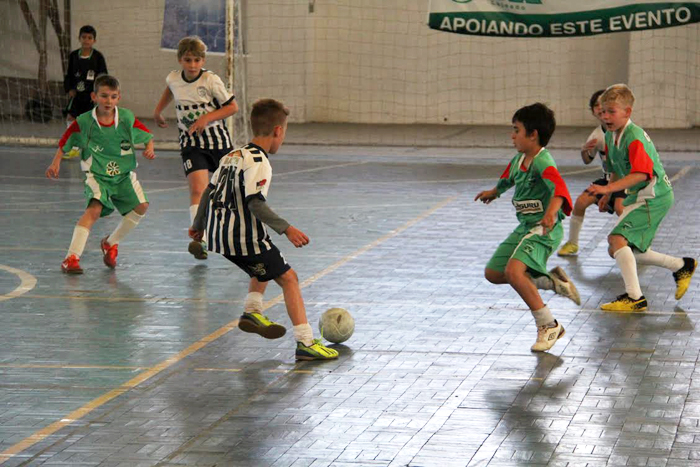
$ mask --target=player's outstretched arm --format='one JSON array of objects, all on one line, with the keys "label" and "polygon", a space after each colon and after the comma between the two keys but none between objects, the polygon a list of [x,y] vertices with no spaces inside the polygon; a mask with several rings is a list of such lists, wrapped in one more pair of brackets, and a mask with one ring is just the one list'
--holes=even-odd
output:
[{"label": "player's outstretched arm", "polygon": [[284,231],[284,233],[292,244],[294,244],[295,247],[300,248],[309,243],[309,237],[304,233],[298,229],[291,225]]},{"label": "player's outstretched arm", "polygon": [[588,165],[594,160],[595,156],[595,149],[598,141],[595,138],[588,141],[582,146],[581,151],[581,156],[584,163]]},{"label": "player's outstretched arm", "polygon": [[562,206],[564,202],[565,198],[561,196],[554,196],[550,201],[540,222],[544,229],[546,234],[548,232],[553,228],[557,221],[557,214],[559,210]]},{"label": "player's outstretched arm", "polygon": [[150,160],[155,159],[156,155],[154,151],[154,147],[153,138],[146,143],[145,148],[143,152],[143,156],[148,159]]},{"label": "player's outstretched arm", "polygon": [[162,112],[170,103],[173,99],[173,95],[169,87],[166,87],[154,111],[154,118],[158,126],[162,128],[166,128],[168,126],[166,120],[162,117]]},{"label": "player's outstretched arm", "polygon": [[60,165],[64,151],[59,147],[56,152],[51,164],[47,169],[45,173],[47,178],[54,179],[59,179]]},{"label": "player's outstretched arm", "polygon": [[238,106],[235,100],[234,100],[229,103],[214,111],[201,116],[189,127],[188,132],[191,136],[196,132],[199,136],[203,132],[207,125],[212,122],[225,119],[234,114],[238,111]]},{"label": "player's outstretched arm", "polygon": [[497,198],[498,198],[498,192],[496,188],[479,192],[474,199],[474,201],[481,201],[486,204],[488,204]]}]

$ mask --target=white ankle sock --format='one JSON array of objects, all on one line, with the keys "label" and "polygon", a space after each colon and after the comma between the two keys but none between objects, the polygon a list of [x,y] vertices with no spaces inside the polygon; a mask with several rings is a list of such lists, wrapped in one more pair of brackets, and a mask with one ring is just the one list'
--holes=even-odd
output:
[{"label": "white ankle sock", "polygon": [[536,326],[539,327],[544,325],[548,325],[554,322],[555,320],[550,310],[546,304],[543,308],[536,310],[531,310],[532,314],[535,319]]},{"label": "white ankle sock", "polygon": [[132,229],[136,227],[141,220],[146,216],[144,215],[140,215],[132,210],[122,217],[122,219],[112,234],[108,237],[107,242],[110,246],[118,244]]},{"label": "white ankle sock", "polygon": [[72,255],[75,255],[79,258],[82,254],[84,250],[86,243],[90,233],[90,230],[85,227],[76,224],[68,251],[66,255],[66,258]]},{"label": "white ankle sock", "polygon": [[262,313],[263,307],[263,294],[256,292],[249,292],[246,297],[244,304],[244,311],[248,313]]},{"label": "white ankle sock", "polygon": [[554,282],[549,276],[543,275],[545,276],[534,277],[530,276],[530,278],[537,288],[541,290],[555,290]]},{"label": "white ankle sock", "polygon": [[313,331],[311,327],[308,323],[297,325],[293,327],[294,334],[296,341],[301,342],[307,347],[313,345]]},{"label": "white ankle sock", "polygon": [[645,253],[634,252],[634,255],[638,264],[652,265],[668,269],[675,272],[684,266],[684,262],[682,258],[673,257],[668,255],[656,252],[650,249],[648,249]]},{"label": "white ankle sock", "polygon": [[625,285],[625,289],[629,297],[633,299],[638,299],[643,295],[641,289],[638,278],[636,258],[634,254],[629,246],[625,246],[614,253],[614,257],[619,268]]},{"label": "white ankle sock", "polygon": [[572,215],[570,219],[569,228],[570,228],[569,237],[568,241],[574,244],[579,245],[579,240],[580,232],[582,228],[584,217],[582,216]]},{"label": "white ankle sock", "polygon": [[194,220],[196,216],[198,209],[199,206],[196,204],[194,204],[189,207],[190,221],[190,227],[194,222]]}]

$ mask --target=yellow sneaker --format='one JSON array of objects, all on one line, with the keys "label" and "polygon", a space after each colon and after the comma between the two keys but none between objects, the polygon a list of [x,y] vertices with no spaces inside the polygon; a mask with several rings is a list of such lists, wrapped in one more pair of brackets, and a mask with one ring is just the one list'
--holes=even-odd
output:
[{"label": "yellow sneaker", "polygon": [[297,360],[327,360],[336,359],[339,355],[337,350],[324,346],[319,339],[314,339],[311,346],[306,346],[301,342],[297,342],[297,347],[295,355]]},{"label": "yellow sneaker", "polygon": [[568,241],[559,249],[558,254],[560,256],[574,256],[578,254],[579,249],[578,245]]},{"label": "yellow sneaker", "polygon": [[625,293],[617,297],[614,301],[601,305],[601,309],[605,311],[630,311],[634,312],[639,311],[643,311],[647,309],[647,299],[643,296],[635,300],[629,297],[627,293]]},{"label": "yellow sneaker", "polygon": [[245,312],[239,319],[238,325],[239,329],[245,332],[258,334],[267,339],[276,339],[285,335],[286,331],[285,327],[268,319],[267,317],[258,312],[249,313]]},{"label": "yellow sneaker", "polygon": [[675,295],[676,300],[680,300],[686,292],[689,286],[692,277],[697,267],[697,260],[692,258],[684,257],[684,266],[673,274],[677,287]]},{"label": "yellow sneaker", "polygon": [[80,149],[74,146],[71,150],[66,153],[63,154],[62,158],[65,159],[70,159],[81,156],[80,155]]}]

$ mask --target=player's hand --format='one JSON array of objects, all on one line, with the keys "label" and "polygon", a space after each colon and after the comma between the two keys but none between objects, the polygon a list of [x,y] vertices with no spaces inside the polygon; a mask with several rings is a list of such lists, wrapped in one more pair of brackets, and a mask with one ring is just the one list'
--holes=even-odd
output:
[{"label": "player's hand", "polygon": [[188,132],[190,135],[194,135],[196,133],[201,136],[201,135],[208,124],[209,120],[207,114],[201,116],[193,123],[189,126]]},{"label": "player's hand", "polygon": [[300,248],[308,244],[310,240],[308,236],[298,229],[290,225],[284,232],[289,240],[295,247]]},{"label": "player's hand", "polygon": [[192,227],[190,227],[188,231],[188,233],[189,237],[196,241],[202,241],[204,233],[203,231],[196,230]]},{"label": "player's hand", "polygon": [[581,149],[581,151],[587,154],[588,158],[589,158],[591,162],[595,157],[594,150],[597,144],[597,139],[592,139],[584,144]]},{"label": "player's hand", "polygon": [[540,224],[543,228],[545,234],[551,231],[555,224],[557,219],[556,212],[548,213],[550,212],[546,212],[540,222]]},{"label": "player's hand", "polygon": [[608,210],[608,204],[610,200],[611,195],[609,194],[604,194],[598,202],[598,206],[599,212],[607,212]]},{"label": "player's hand", "polygon": [[60,159],[59,161],[53,162],[47,169],[45,173],[47,178],[52,179],[58,179],[59,177],[60,165]]},{"label": "player's hand", "polygon": [[150,147],[146,147],[143,152],[143,156],[147,159],[151,160],[155,158],[157,156],[156,155],[152,146],[152,144]]},{"label": "player's hand", "polygon": [[75,98],[77,94],[77,90],[73,89],[71,89],[68,93],[68,94],[71,98]]},{"label": "player's hand", "polygon": [[605,195],[609,193],[610,193],[610,191],[607,185],[603,186],[604,185],[592,184],[585,191],[592,195]]},{"label": "player's hand", "polygon": [[169,126],[168,125],[162,114],[154,114],[154,119],[157,125],[162,128],[166,128]]},{"label": "player's hand", "polygon": [[474,201],[478,201],[479,200],[486,204],[488,204],[494,200],[498,197],[498,194],[496,189],[490,189],[492,190],[487,190],[479,192],[474,199]]}]

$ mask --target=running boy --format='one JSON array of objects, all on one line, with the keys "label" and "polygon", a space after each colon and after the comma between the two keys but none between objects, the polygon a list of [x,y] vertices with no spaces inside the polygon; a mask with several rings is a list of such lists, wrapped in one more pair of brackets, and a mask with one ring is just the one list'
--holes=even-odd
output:
[{"label": "running boy", "polygon": [[553,134],[556,125],[553,111],[543,104],[537,103],[519,109],[512,118],[513,130],[511,137],[518,153],[511,161],[503,173],[495,188],[481,192],[474,198],[487,204],[499,197],[510,188],[516,186],[512,201],[520,224],[496,250],[486,266],[485,276],[488,281],[495,284],[510,284],[525,302],[532,312],[537,328],[537,340],[530,350],[543,351],[550,349],[565,332],[564,328],[554,317],[543,301],[537,289],[552,290],[580,305],[580,297],[576,288],[560,266],[547,272],[546,263],[548,258],[560,243],[563,235],[561,220],[571,212],[571,200],[567,187],[559,173],[552,157],[545,147]]},{"label": "running boy", "polygon": [[[203,68],[205,61],[207,47],[198,36],[188,36],[178,42],[178,60],[183,69],[171,72],[166,78],[167,86],[154,111],[154,118],[159,126],[165,128],[167,124],[161,113],[174,98],[178,125],[182,161],[189,188],[190,198],[189,204],[190,226],[193,221],[203,192],[209,182],[209,173],[216,170],[222,157],[232,150],[231,140],[224,119],[236,113],[238,108],[233,95],[229,92],[220,78],[212,72]],[[187,250],[198,259],[207,259],[207,246],[201,242],[191,242]]]},{"label": "running boy", "polygon": [[[611,175],[606,166],[606,155],[604,151],[605,143],[605,129],[601,117],[602,108],[598,98],[605,90],[598,90],[590,98],[589,105],[592,114],[598,119],[601,124],[595,128],[588,138],[581,150],[581,156],[585,164],[589,164],[594,160],[597,153],[601,160],[604,176],[591,183],[604,186],[608,184]],[[584,219],[585,211],[589,206],[600,203],[602,195],[593,195],[585,189],[576,200],[569,225],[569,239],[558,251],[558,256],[573,256],[578,254],[579,248],[579,237]],[[600,207],[600,211],[605,211],[611,214],[615,213],[619,216],[623,209],[622,202],[625,197],[624,191],[615,191],[610,197],[608,202]]]},{"label": "running boy", "polygon": [[82,274],[83,270],[79,263],[92,226],[101,217],[107,216],[116,209],[124,216],[112,234],[100,242],[104,264],[115,269],[119,243],[143,218],[148,207],[148,202],[134,171],[137,165],[134,144],[145,143],[144,157],[151,160],[155,157],[151,132],[128,110],[117,106],[121,96],[119,81],[110,75],[102,75],[96,79],[92,97],[97,105],[92,111],[79,116],[65,132],[61,139],[53,161],[46,171],[47,178],[58,178],[63,151],[77,145],[81,150],[81,167],[86,176],[85,183],[86,210],[77,223],[66,257],[61,266],[63,273]]},{"label": "running boy", "polygon": [[660,224],[674,202],[674,193],[654,145],[645,131],[630,120],[635,96],[625,84],[616,84],[608,88],[600,98],[603,109],[602,118],[606,126],[605,148],[607,155],[608,171],[613,173],[611,182],[604,186],[593,184],[586,190],[595,195],[604,195],[600,202],[602,206],[614,191],[625,190],[628,194],[623,203],[624,209],[608,238],[610,256],[614,258],[620,270],[625,286],[625,292],[613,301],[602,305],[601,309],[608,311],[642,311],[647,309],[647,301],[641,290],[637,273],[637,263],[655,265],[672,271],[676,286],[675,299],[680,300],[687,290],[698,262],[690,257],[678,258],[651,251],[650,246]]},{"label": "running boy", "polygon": [[313,339],[313,331],[308,322],[297,276],[272,242],[265,226],[269,226],[279,234],[284,233],[292,244],[299,248],[309,243],[309,237],[273,212],[266,203],[272,172],[268,154],[275,154],[285,139],[289,110],[281,103],[272,99],[263,99],[254,103],[251,114],[251,124],[254,137],[251,143],[230,153],[222,159],[202,197],[190,234],[191,238],[199,242],[206,233],[208,248],[234,263],[251,277],[242,315],[238,326],[243,332],[256,333],[268,339],[281,338],[286,332],[285,327],[269,320],[263,314],[263,294],[270,279],[282,287],[286,308],[293,325],[294,336],[297,341],[296,360],[324,360],[337,358],[338,352],[321,344],[320,340]]},{"label": "running boy", "polygon": [[[95,106],[90,95],[94,90],[94,82],[99,75],[108,73],[105,60],[102,54],[93,47],[96,40],[96,31],[93,26],[85,25],[80,28],[79,33],[80,49],[75,50],[69,55],[67,71],[64,80],[64,89],[70,99],[65,111],[68,127],[80,115],[91,110]],[[78,148],[74,148],[63,156],[69,158],[79,156]]]}]

